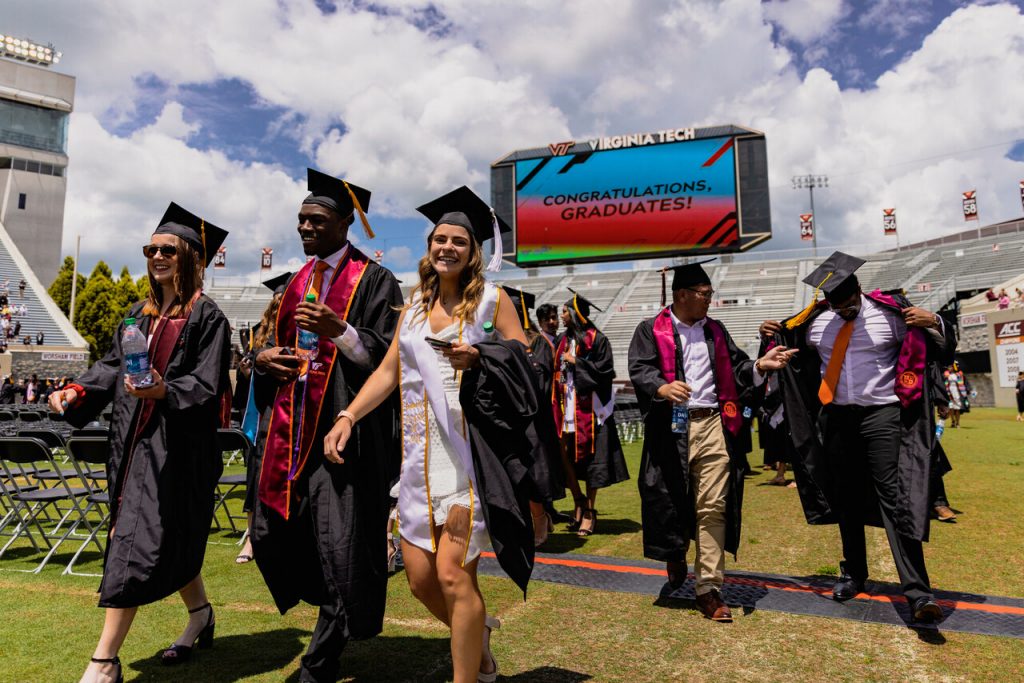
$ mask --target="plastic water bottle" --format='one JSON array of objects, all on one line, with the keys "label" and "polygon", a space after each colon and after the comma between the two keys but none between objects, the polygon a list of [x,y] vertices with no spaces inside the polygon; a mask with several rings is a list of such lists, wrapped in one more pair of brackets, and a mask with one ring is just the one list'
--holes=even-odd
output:
[{"label": "plastic water bottle", "polygon": [[[315,360],[318,354],[319,336],[315,333],[308,330],[304,330],[300,328],[297,332],[296,352],[296,356],[304,360]],[[316,296],[312,293],[306,294],[306,302],[312,303],[316,303]]]},{"label": "plastic water bottle", "polygon": [[679,434],[685,434],[688,430],[689,415],[688,414],[688,402],[682,402],[680,403],[674,403],[672,408],[671,427],[672,432]]},{"label": "plastic water bottle", "polygon": [[121,345],[125,360],[127,374],[134,386],[141,387],[152,385],[153,381],[151,371],[147,340],[145,336],[137,326],[135,318],[128,317],[125,321],[125,326],[122,334]]},{"label": "plastic water bottle", "polygon": [[495,327],[491,321],[485,321],[482,325],[482,329],[484,334],[486,335],[488,339],[493,339],[495,335]]},{"label": "plastic water bottle", "polygon": [[753,409],[749,406],[745,406],[742,411],[742,415],[744,419],[751,419],[753,415]]},{"label": "plastic water bottle", "polygon": [[941,440],[944,433],[945,425],[944,427],[945,420],[941,418],[937,420],[935,430],[935,436],[936,440]]}]

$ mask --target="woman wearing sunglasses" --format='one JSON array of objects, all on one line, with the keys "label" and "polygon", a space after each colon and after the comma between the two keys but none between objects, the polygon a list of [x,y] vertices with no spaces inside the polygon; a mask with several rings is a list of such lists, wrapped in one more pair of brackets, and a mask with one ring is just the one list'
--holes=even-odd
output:
[{"label": "woman wearing sunglasses", "polygon": [[213,511],[215,487],[223,467],[216,435],[230,405],[228,372],[230,357],[230,324],[215,303],[201,293],[204,270],[228,234],[172,203],[144,251],[147,261],[150,291],[147,299],[134,305],[129,313],[148,340],[151,382],[131,382],[120,342],[125,326],[118,327],[109,353],[76,382],[50,395],[50,407],[76,426],[83,426],[112,403],[110,447],[107,469],[110,504],[109,532],[98,606],[106,608],[104,626],[91,662],[80,681],[105,683],[124,680],[118,655],[139,606],[179,592],[188,611],[188,623],[179,637],[159,655],[162,663],[172,665],[189,659],[194,647],[211,647],[215,621],[200,574]]}]

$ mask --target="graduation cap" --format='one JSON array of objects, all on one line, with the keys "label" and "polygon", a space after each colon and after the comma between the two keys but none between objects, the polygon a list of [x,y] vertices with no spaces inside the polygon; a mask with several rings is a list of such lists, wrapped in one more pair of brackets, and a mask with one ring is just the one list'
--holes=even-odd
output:
[{"label": "graduation cap", "polygon": [[528,310],[533,309],[536,303],[536,296],[531,293],[505,285],[502,287],[516,306],[521,317],[524,329],[530,329]]},{"label": "graduation cap", "polygon": [[315,204],[323,206],[336,212],[343,217],[347,217],[355,211],[359,216],[367,236],[372,239],[375,235],[364,213],[369,207],[371,192],[348,182],[320,172],[311,168],[307,168],[307,188],[311,193],[303,200],[303,204]]},{"label": "graduation cap", "polygon": [[662,283],[662,306],[666,306],[666,275],[668,271],[674,272],[671,287],[672,291],[704,284],[711,285],[710,277],[701,265],[715,261],[714,257],[700,261],[661,269]]},{"label": "graduation cap", "polygon": [[493,238],[495,242],[491,259],[486,271],[495,272],[499,271],[503,254],[500,234],[511,231],[510,227],[498,217],[490,206],[466,186],[462,186],[417,208],[417,210],[436,225],[447,224],[463,227],[471,233],[479,244]]},{"label": "graduation cap", "polygon": [[191,213],[175,203],[171,202],[160,221],[159,225],[153,234],[172,234],[182,239],[197,251],[206,266],[210,265],[218,250],[228,236],[228,232]]},{"label": "graduation cap", "polygon": [[824,292],[825,300],[834,303],[840,302],[848,298],[857,291],[859,284],[854,272],[864,264],[865,260],[837,251],[831,255],[819,266],[801,281],[816,288],[810,305],[788,321],[786,325],[790,330],[804,323],[818,303],[818,292]]},{"label": "graduation cap", "polygon": [[275,294],[283,293],[289,280],[292,276],[292,272],[286,272],[262,282],[262,284],[269,289]]},{"label": "graduation cap", "polygon": [[603,311],[572,288],[568,288],[573,295],[565,305],[571,311],[575,312],[584,325],[591,324],[590,318],[591,308],[599,312]]}]

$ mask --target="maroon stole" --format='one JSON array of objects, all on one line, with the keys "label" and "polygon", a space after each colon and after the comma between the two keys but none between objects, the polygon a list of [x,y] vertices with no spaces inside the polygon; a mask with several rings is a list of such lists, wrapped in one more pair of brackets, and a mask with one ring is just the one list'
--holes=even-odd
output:
[{"label": "maroon stole", "polygon": [[[575,443],[576,449],[574,461],[579,461],[594,453],[596,421],[593,409],[593,395],[588,393],[584,395],[577,390],[575,400]],[[565,406],[565,392],[560,380],[561,357],[568,349],[570,335],[566,334],[561,339],[554,357],[555,375],[552,389],[554,415],[560,438],[563,434],[563,429]],[[592,328],[586,332],[582,349],[577,348],[577,357],[592,349],[596,334],[596,330]]]},{"label": "maroon stole", "polygon": [[[722,421],[727,430],[735,436],[742,426],[742,419],[738,405],[738,392],[724,331],[720,323],[708,317],[706,324],[711,331],[714,350],[713,371]],[[676,336],[670,307],[666,307],[654,318],[653,331],[659,359],[660,370],[668,383],[676,380]]]},{"label": "maroon stole", "polygon": [[[904,409],[922,398],[923,392],[923,381],[926,363],[926,332],[921,328],[908,326],[900,351],[897,363],[895,392]],[[893,297],[883,294],[878,289],[865,295],[880,304],[898,312],[903,311]]]},{"label": "maroon stole", "polygon": [[[315,442],[315,433],[338,349],[329,338],[320,337],[317,359],[308,363],[305,381],[288,383],[278,388],[268,426],[258,490],[260,500],[287,520],[293,503],[292,484],[302,473]],[[350,244],[346,255],[334,273],[327,295],[321,301],[346,321],[352,301],[368,263],[367,257]],[[292,348],[296,346],[297,328],[294,317],[298,304],[303,301],[314,271],[315,259],[308,262],[291,280],[282,298],[276,323],[277,345]]]}]

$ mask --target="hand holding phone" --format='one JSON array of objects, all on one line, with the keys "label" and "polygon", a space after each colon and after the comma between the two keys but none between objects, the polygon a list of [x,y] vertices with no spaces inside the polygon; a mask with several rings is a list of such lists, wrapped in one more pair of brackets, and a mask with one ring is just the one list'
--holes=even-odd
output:
[{"label": "hand holding phone", "polygon": [[441,340],[427,335],[424,339],[429,345],[438,350],[451,349],[453,345],[450,341]]}]

